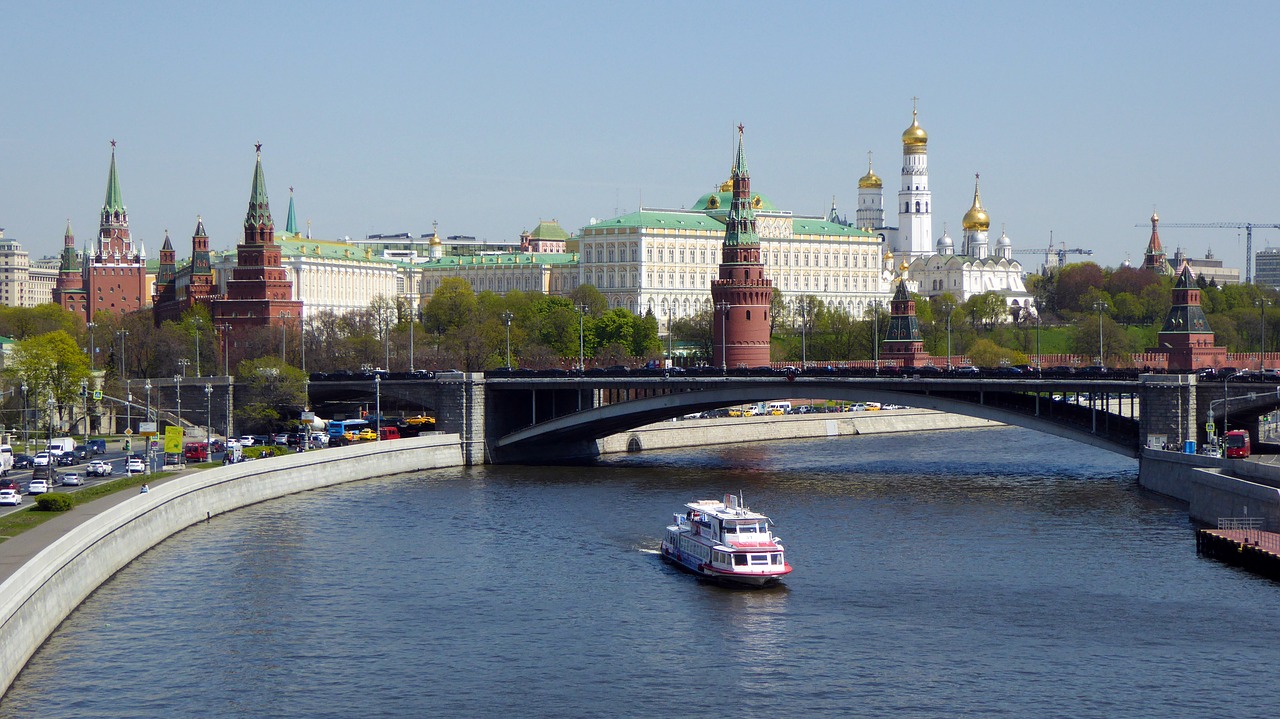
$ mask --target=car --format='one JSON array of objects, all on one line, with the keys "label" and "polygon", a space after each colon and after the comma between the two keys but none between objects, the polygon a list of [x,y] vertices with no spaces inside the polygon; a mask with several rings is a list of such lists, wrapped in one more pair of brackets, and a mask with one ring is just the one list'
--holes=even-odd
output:
[{"label": "car", "polygon": [[61,475],[61,484],[65,486],[82,486],[84,483],[84,479],[78,472],[68,472]]},{"label": "car", "polygon": [[52,460],[52,456],[48,451],[43,451],[36,454],[33,458],[33,467],[44,466],[48,466]]},{"label": "car", "polygon": [[101,460],[94,460],[87,465],[86,472],[87,476],[108,476],[112,474],[113,470],[113,466],[108,462]]},{"label": "car", "polygon": [[245,435],[240,438],[239,442],[242,447],[252,447],[255,443],[255,438],[250,435]]},{"label": "car", "polygon": [[70,466],[76,464],[77,458],[73,452],[64,452],[55,456],[55,462],[57,466]]},{"label": "car", "polygon": [[126,464],[126,472],[131,475],[133,474],[145,472],[146,468],[145,463],[139,458],[134,457],[129,459]]},{"label": "car", "polygon": [[87,451],[92,455],[105,454],[107,450],[105,439],[93,439],[88,441],[87,446]]},{"label": "car", "polygon": [[14,478],[0,478],[0,490],[9,489],[16,491],[20,491],[20,487]]},{"label": "car", "polygon": [[33,495],[46,493],[50,491],[49,483],[43,479],[34,479],[29,482],[27,489],[28,494]]},{"label": "car", "polygon": [[955,368],[953,371],[954,374],[961,375],[975,376],[980,374],[980,370],[976,367],[969,365],[964,365]]},{"label": "car", "polygon": [[0,506],[18,506],[22,504],[22,498],[20,493],[13,489],[6,488],[0,490]]},{"label": "car", "polygon": [[33,456],[26,454],[15,454],[13,458],[13,468],[18,469],[28,469],[33,467]]}]

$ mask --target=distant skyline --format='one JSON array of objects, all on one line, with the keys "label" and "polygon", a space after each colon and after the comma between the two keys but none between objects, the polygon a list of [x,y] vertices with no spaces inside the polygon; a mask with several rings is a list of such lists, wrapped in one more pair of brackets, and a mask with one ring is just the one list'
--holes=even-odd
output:
[{"label": "distant skyline", "polygon": [[[133,234],[156,259],[166,228],[184,258],[199,214],[217,251],[239,243],[258,141],[277,230],[282,231],[293,185],[300,228],[321,240],[400,232],[473,235],[491,241],[510,241],[542,220],[556,219],[569,231],[638,207],[686,208],[727,178],[736,123],[743,122],[753,189],[797,214],[823,215],[832,203],[852,218],[868,150],[885,185],[886,213],[892,223],[901,163],[900,133],[911,123],[912,96],[919,97],[920,123],[928,133],[935,238],[946,228],[957,241],[978,172],[994,238],[1003,226],[1020,252],[1056,242],[1095,250],[1091,259],[1105,266],[1141,261],[1153,208],[1165,222],[1280,222],[1280,147],[1271,134],[1280,109],[1274,76],[1274,28],[1280,25],[1280,7],[1272,3],[913,3],[909,5],[716,3],[224,3],[204,7],[155,3],[0,3],[8,67],[0,99],[0,226],[35,257],[57,253],[68,217],[81,247],[95,239],[113,140]],[[1244,273],[1244,231],[1161,229],[1164,247],[1202,258],[1207,250]],[[1280,245],[1280,230],[1257,230],[1254,249]],[[1028,271],[1039,267],[1043,255],[1018,254]]]}]

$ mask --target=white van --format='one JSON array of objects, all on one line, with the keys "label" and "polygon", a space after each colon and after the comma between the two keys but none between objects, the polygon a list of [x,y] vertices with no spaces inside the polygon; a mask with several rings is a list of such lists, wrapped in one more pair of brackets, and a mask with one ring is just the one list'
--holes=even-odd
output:
[{"label": "white van", "polygon": [[777,401],[768,403],[768,410],[770,415],[775,415],[790,414],[793,405],[788,401]]}]

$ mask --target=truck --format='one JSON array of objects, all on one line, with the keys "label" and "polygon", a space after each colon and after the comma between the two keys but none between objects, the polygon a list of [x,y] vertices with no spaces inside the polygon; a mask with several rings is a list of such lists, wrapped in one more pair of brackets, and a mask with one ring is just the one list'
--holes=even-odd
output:
[{"label": "truck", "polygon": [[12,468],[14,460],[12,446],[7,444],[0,444],[0,477],[7,476]]},{"label": "truck", "polygon": [[47,446],[47,451],[55,457],[74,450],[76,447],[76,443],[73,437],[58,437],[50,440]]}]

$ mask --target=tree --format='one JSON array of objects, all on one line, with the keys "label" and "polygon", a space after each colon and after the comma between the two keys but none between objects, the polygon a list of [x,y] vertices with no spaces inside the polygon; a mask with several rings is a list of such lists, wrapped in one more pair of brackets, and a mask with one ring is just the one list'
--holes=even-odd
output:
[{"label": "tree", "polygon": [[575,307],[586,305],[589,309],[588,314],[595,316],[600,316],[609,309],[608,301],[600,291],[593,285],[584,283],[579,285],[569,294],[569,298]]},{"label": "tree", "polygon": [[971,363],[980,367],[998,367],[1004,365],[1026,364],[1026,357],[1023,353],[1000,346],[989,339],[983,338],[975,341],[966,353]]},{"label": "tree", "polygon": [[237,367],[236,374],[237,382],[236,391],[237,397],[245,397],[248,401],[238,402],[235,410],[236,424],[248,433],[269,432],[283,427],[285,422],[296,418],[306,405],[306,375],[300,369],[290,366],[275,356],[266,356],[258,359],[242,361]]},{"label": "tree", "polygon": [[10,357],[6,362],[5,372],[11,376],[17,384],[27,384],[28,405],[37,408],[51,397],[58,407],[74,406],[81,401],[81,382],[91,380],[88,356],[81,349],[71,335],[61,329],[16,342]]},{"label": "tree", "polygon": [[695,345],[694,353],[701,362],[709,362],[713,354],[712,341],[712,326],[713,312],[704,310],[691,317],[679,318],[672,321],[670,331],[676,339],[683,343]]}]

